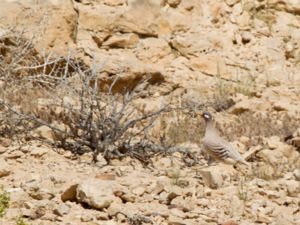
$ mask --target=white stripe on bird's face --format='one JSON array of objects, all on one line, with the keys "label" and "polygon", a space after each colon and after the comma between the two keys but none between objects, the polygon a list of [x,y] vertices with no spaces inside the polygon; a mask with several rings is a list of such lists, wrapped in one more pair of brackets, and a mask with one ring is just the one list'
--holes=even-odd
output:
[{"label": "white stripe on bird's face", "polygon": [[210,115],[206,114],[204,114],[204,118],[209,119],[211,118]]}]

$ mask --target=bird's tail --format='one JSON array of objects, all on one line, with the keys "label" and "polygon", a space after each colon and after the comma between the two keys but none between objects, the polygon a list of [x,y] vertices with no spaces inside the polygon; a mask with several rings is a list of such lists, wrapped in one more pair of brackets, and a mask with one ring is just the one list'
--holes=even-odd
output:
[{"label": "bird's tail", "polygon": [[243,164],[249,167],[252,165],[244,159],[243,159],[238,162],[242,164]]}]

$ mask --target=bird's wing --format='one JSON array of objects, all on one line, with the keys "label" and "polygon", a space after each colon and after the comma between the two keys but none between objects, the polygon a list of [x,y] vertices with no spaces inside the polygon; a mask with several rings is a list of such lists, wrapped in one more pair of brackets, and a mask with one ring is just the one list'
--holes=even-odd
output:
[{"label": "bird's wing", "polygon": [[229,153],[228,148],[223,142],[219,141],[216,139],[208,138],[210,139],[204,139],[203,143],[205,148],[207,148],[212,154],[221,159],[225,159],[229,157],[230,156]]}]

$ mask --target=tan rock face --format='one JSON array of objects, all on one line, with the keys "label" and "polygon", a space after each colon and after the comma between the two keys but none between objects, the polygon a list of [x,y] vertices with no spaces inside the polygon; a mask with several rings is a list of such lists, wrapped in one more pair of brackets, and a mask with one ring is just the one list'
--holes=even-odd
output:
[{"label": "tan rock face", "polygon": [[[223,1],[195,0],[78,0],[74,1],[52,0],[0,0],[0,132],[0,183],[4,188],[1,198],[8,192],[11,199],[5,215],[0,218],[0,224],[17,224],[16,219],[24,214],[26,224],[76,224],[80,225],[119,224],[203,224],[207,225],[222,224],[266,224],[270,225],[299,224],[300,134],[299,126],[300,116],[300,74],[299,70],[300,42],[299,0],[227,0]],[[6,85],[2,68],[16,69],[16,65],[8,65],[5,57],[8,50],[19,44],[9,36],[9,30],[16,24],[17,28],[12,35],[17,35],[25,28],[25,36],[33,41],[35,52],[41,58],[33,63],[25,61],[23,66],[36,66],[49,53],[53,57],[70,55],[70,70],[75,60],[94,71],[101,91],[107,91],[115,77],[119,77],[112,91],[118,93],[135,88],[135,103],[141,112],[149,112],[169,103],[175,110],[154,125],[153,142],[162,140],[166,129],[172,126],[176,128],[169,144],[184,150],[171,155],[167,153],[151,158],[147,167],[128,156],[122,159],[113,159],[109,162],[99,153],[97,164],[91,164],[92,152],[78,156],[59,148],[47,147],[35,139],[58,142],[49,128],[41,126],[29,131],[33,139],[26,135],[17,138],[2,127],[2,90]],[[252,166],[248,170],[237,166],[228,168],[221,165],[208,166],[203,156],[196,154],[200,151],[204,120],[199,118],[203,110],[211,111],[222,131],[239,148]],[[58,103],[49,98],[39,96],[22,109],[23,114],[37,100],[37,111],[48,116],[50,106]],[[77,100],[71,95],[62,97],[64,105],[78,107]],[[78,74],[72,74],[68,81],[76,83]],[[61,107],[55,107],[55,114],[59,116],[63,112]],[[183,161],[195,160],[196,164],[187,166]],[[60,129],[71,129],[59,122]],[[143,85],[137,86],[141,80],[148,80]],[[14,98],[14,92],[8,93]]]},{"label": "tan rock face", "polygon": [[[76,36],[77,16],[76,12],[71,1],[47,0],[37,4],[37,2],[29,0],[28,1],[18,0],[16,1],[3,1],[2,4],[0,13],[7,18],[11,18],[5,21],[7,26],[14,26],[14,22],[15,20],[19,21],[20,29],[25,28],[30,30],[27,35],[30,39],[34,35],[39,35],[32,38],[36,40],[36,48],[41,51],[45,49],[49,51],[51,50],[59,54],[66,54],[69,48],[74,48],[74,37]],[[46,12],[48,16],[44,16]],[[21,18],[28,18],[26,19],[19,19]],[[64,15],[62,16],[56,16],[58,15]],[[30,15],[34,14],[34,16]]]}]

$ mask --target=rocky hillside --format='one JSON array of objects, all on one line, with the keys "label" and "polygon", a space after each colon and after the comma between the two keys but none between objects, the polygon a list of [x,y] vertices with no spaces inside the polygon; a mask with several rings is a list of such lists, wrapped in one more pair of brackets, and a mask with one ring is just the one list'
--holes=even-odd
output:
[{"label": "rocky hillside", "polygon": [[[119,224],[196,225],[250,225],[254,224],[277,225],[300,225],[300,0],[294,0],[58,0],[2,0],[0,4],[0,136],[0,224],[24,225],[61,224],[115,225]],[[211,111],[221,132],[240,152],[252,166],[248,167],[218,164],[208,166],[205,157],[200,153],[204,127],[204,122],[200,115],[203,110]],[[128,135],[132,135],[134,144],[130,145]],[[132,102],[125,92],[133,96]],[[95,123],[100,131],[93,129]]]}]

